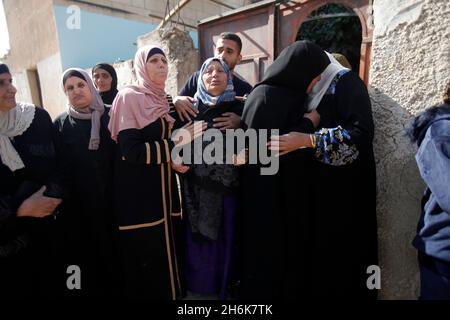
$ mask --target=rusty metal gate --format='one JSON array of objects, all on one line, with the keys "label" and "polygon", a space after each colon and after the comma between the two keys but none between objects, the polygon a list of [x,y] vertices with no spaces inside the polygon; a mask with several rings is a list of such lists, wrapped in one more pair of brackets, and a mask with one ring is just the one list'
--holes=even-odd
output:
[{"label": "rusty metal gate", "polygon": [[287,1],[267,0],[251,5],[200,21],[198,26],[199,36],[200,57],[201,61],[213,55],[213,46],[221,32],[227,31],[236,33],[241,37],[243,46],[241,63],[235,68],[235,72],[239,74],[253,85],[261,80],[267,68],[284,48],[295,41],[297,33],[301,25],[307,18],[311,12],[328,3],[341,4],[350,8],[356,13],[360,20],[362,28],[362,40],[360,54],[360,64],[359,75],[368,85],[370,64],[373,29],[370,0],[307,0]]}]

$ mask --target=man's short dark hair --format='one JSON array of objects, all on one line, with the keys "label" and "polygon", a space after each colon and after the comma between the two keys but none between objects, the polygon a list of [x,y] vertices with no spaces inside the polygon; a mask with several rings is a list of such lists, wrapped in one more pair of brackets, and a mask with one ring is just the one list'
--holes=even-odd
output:
[{"label": "man's short dark hair", "polygon": [[224,32],[220,34],[220,38],[230,40],[236,42],[238,46],[239,52],[238,51],[239,55],[242,49],[242,43],[241,39],[237,34],[229,32]]},{"label": "man's short dark hair", "polygon": [[8,66],[5,64],[1,63],[0,66],[0,74],[7,73],[11,74],[10,73]]}]

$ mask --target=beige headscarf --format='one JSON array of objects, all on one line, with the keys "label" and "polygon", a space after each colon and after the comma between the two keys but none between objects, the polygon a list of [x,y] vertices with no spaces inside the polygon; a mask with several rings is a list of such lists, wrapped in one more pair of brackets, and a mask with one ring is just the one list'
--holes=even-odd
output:
[{"label": "beige headscarf", "polygon": [[95,88],[92,80],[89,75],[85,70],[78,68],[69,68],[63,73],[62,80],[63,91],[64,89],[64,79],[67,74],[72,71],[76,71],[79,72],[87,83],[92,96],[92,100],[89,108],[86,108],[86,111],[81,111],[72,106],[68,100],[68,112],[73,118],[85,120],[91,120],[91,133],[90,140],[88,148],[90,150],[96,150],[99,148],[100,140],[100,119],[105,110],[104,104],[99,94]]}]

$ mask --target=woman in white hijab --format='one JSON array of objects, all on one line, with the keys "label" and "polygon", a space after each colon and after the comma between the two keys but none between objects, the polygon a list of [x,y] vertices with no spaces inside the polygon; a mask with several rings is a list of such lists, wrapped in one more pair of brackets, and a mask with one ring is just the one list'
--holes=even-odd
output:
[{"label": "woman in white hijab", "polygon": [[11,73],[5,64],[0,64],[0,229],[0,296],[6,295],[10,297],[43,294],[51,294],[53,273],[51,269],[52,255],[50,243],[53,226],[53,220],[50,216],[61,202],[62,193],[53,172],[56,162],[54,147],[52,123],[50,117],[46,111],[33,105],[16,102],[15,95],[17,91],[13,85]]}]

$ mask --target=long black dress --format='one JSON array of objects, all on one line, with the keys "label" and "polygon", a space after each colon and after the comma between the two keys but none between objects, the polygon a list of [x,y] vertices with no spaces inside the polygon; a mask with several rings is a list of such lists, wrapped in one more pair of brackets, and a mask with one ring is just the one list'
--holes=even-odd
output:
[{"label": "long black dress", "polygon": [[[117,249],[116,232],[117,228],[112,207],[112,198],[113,166],[116,146],[110,135],[108,128],[109,117],[107,108],[101,118],[100,135],[100,145],[98,150],[89,150],[88,146],[91,133],[91,121],[77,119],[65,113],[58,117],[54,123],[57,133],[59,170],[64,178],[66,196],[63,202],[60,215],[57,220],[58,225],[59,255],[60,261],[58,274],[62,279],[59,287],[65,295],[75,296],[110,295],[118,294],[120,287],[119,263]],[[65,280],[73,273],[67,274],[67,266],[78,265],[81,271],[81,290],[68,290]]]},{"label": "long black dress", "polygon": [[[308,184],[311,179],[310,170],[312,159],[312,149],[302,149],[280,157],[279,169],[275,175],[261,175],[261,164],[251,164],[242,168],[241,184],[243,201],[241,231],[242,242],[241,247],[241,276],[240,297],[244,299],[279,299],[294,298],[299,285],[295,281],[296,274],[301,273],[302,263],[302,255],[299,250],[299,243],[295,238],[297,234],[304,234],[303,229],[308,226],[298,224],[297,219],[303,216],[302,212],[308,210],[309,188]],[[299,41],[286,48],[268,69],[262,82],[256,85],[246,101],[242,118],[250,129],[278,129],[280,135],[293,131],[314,132],[313,122],[303,116],[306,110],[305,104],[307,87],[313,79],[322,73],[330,62],[324,51],[309,41]]]},{"label": "long black dress", "polygon": [[[319,142],[311,169],[312,194],[309,207],[306,235],[298,239],[309,246],[306,256],[309,267],[302,279],[313,297],[344,298],[356,298],[360,299],[373,298],[377,296],[376,290],[369,290],[366,283],[369,276],[366,269],[372,265],[378,265],[377,252],[376,189],[376,176],[372,142],[374,134],[374,127],[369,96],[362,80],[352,71],[342,74],[338,74],[316,110],[321,114],[320,128],[338,128],[336,143],[329,142],[330,133],[323,129],[316,133]],[[344,163],[334,163],[335,158],[339,162],[349,146],[355,149],[348,154],[356,159]],[[322,141],[328,141],[328,150],[332,150],[337,157],[324,158]],[[340,138],[348,133],[349,137]]]},{"label": "long black dress", "polygon": [[[362,81],[352,72],[337,76],[318,108],[321,118],[320,128],[333,128],[337,130],[321,129],[315,133],[318,144],[316,149],[299,150],[281,157],[279,174],[271,177],[262,177],[250,169],[243,176],[245,206],[243,211],[244,263],[241,294],[243,298],[279,298],[286,299],[309,298],[368,298],[376,296],[376,292],[368,290],[366,283],[368,266],[377,264],[377,256],[375,168],[372,148],[373,124],[369,97]],[[283,105],[290,102],[281,95],[270,95],[272,88],[262,88],[261,99],[254,98],[249,101],[266,110],[268,106]],[[261,112],[256,114],[273,125],[278,125],[282,134],[291,131],[311,132],[311,125],[290,125],[288,120],[278,124]],[[347,157],[344,162],[339,157],[347,152]],[[329,136],[332,131],[336,136]]]},{"label": "long black dress", "polygon": [[[261,164],[249,164],[241,169],[241,184],[243,204],[242,211],[241,234],[242,240],[241,259],[242,263],[240,297],[244,299],[278,299],[293,296],[289,288],[292,284],[292,274],[296,274],[301,267],[297,253],[297,241],[291,237],[302,232],[303,226],[296,223],[296,219],[308,205],[303,199],[303,195],[308,198],[308,182],[311,178],[310,168],[312,160],[312,150],[306,149],[293,152],[279,158],[279,169],[275,175],[261,175]],[[244,119],[251,129],[278,129],[280,135],[288,133],[292,131],[313,132],[314,128],[310,120],[302,117],[303,113],[300,106],[305,102],[304,97],[297,95],[287,88],[274,88],[268,85],[258,85],[250,95],[250,104],[246,103],[245,108],[260,108],[249,122],[249,114],[244,111]]]},{"label": "long black dress", "polygon": [[121,258],[125,276],[125,296],[136,298],[161,299],[167,300],[179,298],[182,294],[180,256],[182,252],[181,242],[182,238],[182,218],[175,175],[171,168],[170,155],[174,145],[170,138],[171,130],[167,121],[163,118],[159,118],[142,129],[128,129],[120,131],[118,135],[119,151],[115,159],[114,206],[119,221]]},{"label": "long black dress", "polygon": [[44,218],[16,218],[16,212],[21,203],[44,185],[48,188],[44,195],[60,198],[62,197],[62,191],[54,174],[56,163],[53,129],[50,117],[46,111],[40,108],[36,108],[34,118],[30,126],[23,134],[12,139],[12,143],[26,167],[12,172],[7,166],[0,162],[0,296],[17,297],[27,297],[47,295],[53,294],[55,281],[54,264],[54,220],[52,216]]}]

